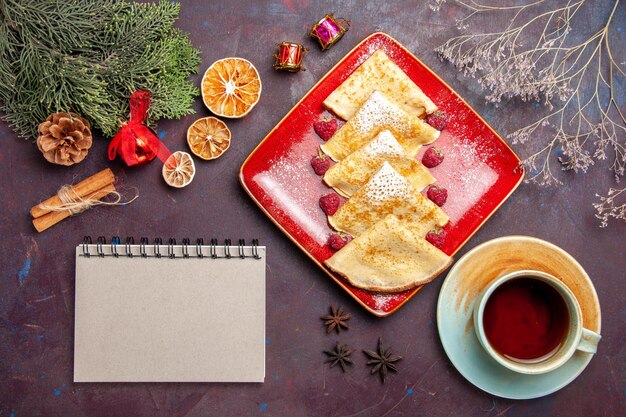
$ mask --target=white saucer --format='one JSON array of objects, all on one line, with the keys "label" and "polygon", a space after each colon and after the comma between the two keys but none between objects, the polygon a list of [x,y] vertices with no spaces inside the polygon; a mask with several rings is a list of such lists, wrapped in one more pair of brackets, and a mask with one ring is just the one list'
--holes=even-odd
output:
[{"label": "white saucer", "polygon": [[489,282],[509,272],[522,269],[540,270],[560,278],[575,294],[582,309],[584,327],[600,334],[601,326],[600,305],[592,282],[580,264],[572,257],[557,246],[537,238],[522,236],[508,236],[486,242],[471,250],[456,263],[447,275],[440,292],[437,310],[437,321],[440,338],[445,351],[453,364],[466,379],[484,391],[500,397],[514,399],[528,399],[544,396],[563,388],[581,374],[592,358],[592,354],[576,352],[568,362],[558,369],[541,375],[525,375],[514,372],[500,365],[484,351],[475,334],[472,316],[475,298]]}]

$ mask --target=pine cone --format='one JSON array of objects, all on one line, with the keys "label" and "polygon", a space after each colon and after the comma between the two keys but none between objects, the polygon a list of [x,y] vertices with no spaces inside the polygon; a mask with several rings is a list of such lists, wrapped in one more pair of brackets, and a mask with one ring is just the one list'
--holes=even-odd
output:
[{"label": "pine cone", "polygon": [[51,114],[45,121],[39,125],[37,143],[39,149],[47,160],[52,163],[68,166],[81,162],[86,156],[90,147],[92,146],[92,135],[89,123],[85,119],[74,113],[59,112]]}]

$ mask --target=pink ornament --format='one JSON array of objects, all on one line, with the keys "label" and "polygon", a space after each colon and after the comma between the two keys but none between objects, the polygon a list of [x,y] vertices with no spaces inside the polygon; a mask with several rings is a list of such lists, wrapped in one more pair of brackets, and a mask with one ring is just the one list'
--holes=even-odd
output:
[{"label": "pink ornament", "polygon": [[323,50],[325,50],[329,48],[339,41],[348,30],[350,26],[350,22],[342,18],[334,18],[333,13],[326,15],[317,23],[312,27],[309,33],[310,35],[318,40]]}]

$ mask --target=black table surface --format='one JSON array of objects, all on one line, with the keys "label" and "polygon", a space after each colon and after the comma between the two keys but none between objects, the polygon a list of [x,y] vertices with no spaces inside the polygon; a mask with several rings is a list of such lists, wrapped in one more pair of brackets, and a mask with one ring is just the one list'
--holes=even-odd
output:
[{"label": "black table surface", "polygon": [[[608,416],[624,414],[624,319],[626,253],[624,221],[600,230],[592,205],[595,193],[604,193],[615,182],[605,166],[595,166],[586,174],[565,173],[561,187],[544,188],[524,183],[457,255],[457,259],[478,244],[504,235],[529,235],[545,239],[565,249],[579,261],[593,280],[602,306],[602,339],[598,352],[581,376],[560,391],[542,398],[523,401],[506,400],[485,393],[464,379],[449,361],[440,343],[435,321],[436,302],[445,274],[428,285],[395,314],[383,319],[372,316],[351,299],[270,222],[245,193],[237,180],[238,170],[249,153],[302,96],[352,47],[373,31],[384,31],[396,38],[448,83],[503,136],[533,121],[544,111],[530,104],[510,102],[500,109],[486,103],[476,81],[462,76],[449,64],[441,61],[432,50],[457,31],[448,5],[437,15],[424,2],[218,1],[184,0],[178,26],[191,34],[192,41],[202,52],[201,72],[217,59],[232,56],[246,57],[258,67],[263,83],[263,94],[256,108],[244,119],[227,121],[234,137],[230,150],[218,160],[206,163],[196,160],[197,172],[192,185],[178,191],[163,183],[159,161],[134,170],[106,159],[107,140],[98,136],[86,160],[70,169],[46,163],[34,144],[17,138],[5,123],[0,123],[1,230],[0,337],[0,416],[30,417],[37,416],[228,416],[261,415],[284,416],[528,416]],[[264,384],[206,384],[193,383],[109,384],[73,383],[74,248],[84,235],[172,237],[258,238],[268,249],[267,280],[266,379]],[[60,185],[82,179],[109,165],[124,185],[138,188],[140,199],[126,207],[98,208],[69,219],[38,235],[33,228],[28,212],[31,206],[53,194]],[[344,374],[324,364],[323,350],[332,348],[337,340],[360,349],[374,349],[379,335],[405,359],[384,386],[364,365],[364,357],[356,357],[356,366]],[[329,11],[352,21],[351,29],[338,44],[323,54],[305,30]],[[305,60],[306,71],[293,75],[272,70],[274,44],[287,40],[301,43],[311,49]],[[169,148],[186,150],[186,129],[194,119],[211,114],[198,98],[195,115],[176,121],[162,121],[157,128]],[[350,330],[338,336],[325,334],[319,317],[332,305],[340,305],[353,314]],[[512,146],[522,158],[533,153],[538,143]],[[588,18],[590,26],[604,18],[599,2]],[[624,27],[625,7],[619,7],[617,22]],[[200,75],[191,77],[199,85]]]}]

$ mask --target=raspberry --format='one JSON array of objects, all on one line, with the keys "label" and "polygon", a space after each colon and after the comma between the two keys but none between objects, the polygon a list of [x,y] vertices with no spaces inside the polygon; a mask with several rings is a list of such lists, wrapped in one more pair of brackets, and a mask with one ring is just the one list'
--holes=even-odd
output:
[{"label": "raspberry", "polygon": [[438,248],[440,248],[443,246],[447,234],[445,230],[438,228],[439,229],[429,231],[426,236],[426,240]]},{"label": "raspberry", "polygon": [[427,197],[436,204],[440,207],[444,205],[447,200],[448,193],[446,189],[435,185],[431,185],[427,190]]},{"label": "raspberry", "polygon": [[445,129],[448,124],[449,120],[449,115],[441,111],[438,110],[433,113],[428,115],[426,118],[426,122],[436,129],[441,131]]},{"label": "raspberry", "polygon": [[325,141],[331,138],[337,129],[337,120],[328,117],[314,123],[313,127],[316,133]]},{"label": "raspberry", "polygon": [[336,234],[331,234],[328,239],[328,243],[331,248],[336,251],[340,250],[342,248],[346,245],[352,240],[352,236],[344,234],[338,234],[334,233]]},{"label": "raspberry", "polygon": [[422,162],[424,166],[428,168],[432,168],[439,165],[444,160],[444,156],[443,152],[439,149],[435,147],[431,147],[427,149],[422,158]]},{"label": "raspberry", "polygon": [[311,165],[314,171],[318,175],[324,175],[326,171],[330,168],[331,164],[331,160],[323,153],[319,152],[319,154],[315,156],[311,159]]},{"label": "raspberry", "polygon": [[330,216],[336,213],[336,212],[339,207],[341,201],[339,197],[336,193],[330,193],[319,198],[319,205],[326,215]]}]

